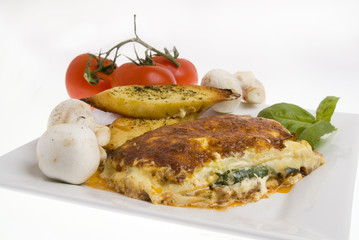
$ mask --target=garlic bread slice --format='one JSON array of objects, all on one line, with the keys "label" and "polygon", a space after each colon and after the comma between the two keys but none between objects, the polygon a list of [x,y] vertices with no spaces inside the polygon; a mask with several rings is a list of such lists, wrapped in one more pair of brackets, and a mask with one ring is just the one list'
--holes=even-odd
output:
[{"label": "garlic bread slice", "polygon": [[122,115],[127,117],[153,119],[170,118],[182,118],[194,113],[199,113],[216,103],[228,100],[232,100],[241,96],[234,93],[230,90],[210,87],[206,87],[195,85],[155,85],[145,86],[131,85],[129,86],[121,86],[112,88],[99,93],[91,97],[80,99],[98,109]]},{"label": "garlic bread slice", "polygon": [[111,133],[111,137],[109,143],[105,147],[105,149],[110,150],[114,150],[119,147],[127,141],[134,138],[139,136],[145,133],[156,129],[163,126],[170,125],[186,121],[194,120],[198,118],[201,114],[196,113],[190,115],[183,118],[174,118],[150,119],[136,118],[120,117],[111,124],[109,126]]}]

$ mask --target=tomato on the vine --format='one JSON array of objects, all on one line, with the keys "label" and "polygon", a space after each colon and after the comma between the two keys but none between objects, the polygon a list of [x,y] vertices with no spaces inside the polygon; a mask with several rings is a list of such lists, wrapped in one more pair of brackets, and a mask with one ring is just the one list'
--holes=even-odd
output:
[{"label": "tomato on the vine", "polygon": [[118,86],[133,85],[159,85],[172,84],[176,84],[175,78],[169,69],[164,66],[160,64],[152,65],[137,65],[133,62],[129,62],[121,65],[115,69],[114,74],[114,78],[112,81],[112,87]]},{"label": "tomato on the vine", "polygon": [[152,58],[154,62],[164,65],[171,71],[175,78],[178,85],[196,85],[198,82],[198,74],[194,64],[187,60],[182,58],[177,58],[176,60],[180,63],[180,67],[176,67],[170,60],[165,57],[161,56],[156,56]]},{"label": "tomato on the vine", "polygon": [[[111,82],[113,78],[113,73],[109,74],[101,73],[96,73],[97,76],[101,78],[97,84],[95,85],[90,84],[84,77],[85,70],[87,65],[88,57],[89,59],[89,54],[85,53],[78,56],[72,60],[68,67],[66,74],[66,88],[68,93],[70,97],[78,99],[92,96],[98,93],[107,89],[111,88]],[[92,58],[90,60],[90,70],[93,71],[97,69],[98,65],[96,59]],[[112,62],[110,60],[106,60],[104,66],[108,65]]]}]

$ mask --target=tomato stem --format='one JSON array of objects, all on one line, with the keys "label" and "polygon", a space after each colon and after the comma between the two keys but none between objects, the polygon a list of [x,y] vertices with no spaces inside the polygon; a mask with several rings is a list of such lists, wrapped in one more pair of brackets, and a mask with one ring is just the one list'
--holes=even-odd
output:
[{"label": "tomato stem", "polygon": [[[134,62],[138,65],[153,65],[153,62],[150,54],[149,56],[147,52],[154,52],[156,55],[165,57],[173,63],[176,67],[180,67],[180,63],[175,59],[178,57],[178,51],[174,46],[173,49],[174,55],[172,56],[166,47],[163,52],[153,47],[147,43],[142,40],[137,34],[136,23],[136,15],[134,15],[134,31],[135,37],[126,40],[119,43],[110,49],[105,53],[101,53],[97,56],[89,53],[89,57],[86,68],[84,73],[84,77],[90,84],[95,85],[98,83],[101,78],[95,74],[101,72],[101,73],[110,74],[113,72],[116,67],[115,63],[117,58],[121,55],[118,53],[120,48],[125,45],[132,42],[140,44],[146,48],[146,60],[140,60],[136,52],[137,59],[140,61],[137,63],[133,60],[129,58],[132,62]],[[90,65],[90,59],[93,58],[97,60],[97,69],[91,72]],[[109,60],[108,58],[115,49],[115,53],[114,58],[109,64],[105,65],[105,62]]]}]

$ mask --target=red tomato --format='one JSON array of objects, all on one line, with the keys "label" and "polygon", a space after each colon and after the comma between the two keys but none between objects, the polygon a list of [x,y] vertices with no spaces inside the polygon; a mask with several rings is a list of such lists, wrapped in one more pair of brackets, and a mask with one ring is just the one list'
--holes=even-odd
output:
[{"label": "red tomato", "polygon": [[175,59],[180,63],[180,67],[176,67],[171,61],[166,58],[162,56],[156,56],[152,59],[157,63],[159,63],[168,67],[175,77],[176,80],[178,85],[196,85],[198,82],[198,76],[197,71],[194,65],[189,61],[185,59],[179,58]]},{"label": "red tomato", "polygon": [[160,64],[152,65],[141,65],[139,66],[134,63],[130,62],[129,63],[125,63],[120,66],[115,70],[115,74],[114,78],[112,82],[112,87],[118,86],[131,85],[159,85],[172,84],[176,84],[175,78],[169,69],[164,66]]},{"label": "red tomato", "polygon": [[[92,96],[98,93],[107,89],[111,88],[111,82],[113,78],[113,73],[110,74],[98,73],[96,75],[102,78],[97,85],[92,85],[84,78],[84,74],[89,56],[89,54],[85,53],[87,54],[82,54],[73,59],[68,68],[66,74],[66,88],[68,93],[70,97],[78,99]],[[97,67],[97,61],[91,57],[90,64],[90,68],[93,72]],[[105,65],[109,64],[111,61],[106,59]]]}]

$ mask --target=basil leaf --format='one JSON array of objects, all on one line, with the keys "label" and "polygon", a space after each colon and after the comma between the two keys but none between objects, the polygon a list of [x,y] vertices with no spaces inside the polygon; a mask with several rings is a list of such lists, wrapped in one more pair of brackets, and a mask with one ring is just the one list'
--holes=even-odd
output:
[{"label": "basil leaf", "polygon": [[297,120],[293,120],[281,118],[282,119],[273,119],[279,122],[287,129],[292,133],[294,133],[298,136],[301,132],[312,125],[312,123],[302,122],[301,122]]},{"label": "basil leaf", "polygon": [[315,117],[310,113],[304,109],[296,105],[287,103],[278,103],[264,109],[258,114],[258,117],[261,117],[273,119],[278,121],[281,119],[285,119],[295,121],[297,122],[312,123],[315,121]]},{"label": "basil leaf", "polygon": [[319,141],[322,136],[329,133],[337,129],[330,123],[330,121],[336,107],[336,105],[339,99],[338,97],[328,96],[320,103],[316,111],[316,118],[310,113],[302,108],[296,105],[287,103],[278,103],[266,108],[259,112],[258,117],[269,118],[277,121],[280,123],[292,133],[295,133],[298,139],[302,139],[307,141],[312,146],[313,150]]},{"label": "basil leaf", "polygon": [[320,103],[316,111],[316,120],[318,121],[323,120],[329,122],[331,121],[331,118],[333,114],[336,107],[337,101],[338,103],[339,98],[334,96],[328,96]]},{"label": "basil leaf", "polygon": [[327,121],[323,120],[320,120],[304,130],[297,136],[299,140],[300,139],[306,140],[312,147],[314,149],[317,144],[322,136],[326,134],[330,133],[336,130],[336,129],[332,124]]},{"label": "basil leaf", "polygon": [[315,123],[315,117],[307,111],[302,108],[297,106],[293,104],[283,103],[279,103],[266,108],[259,112],[258,117],[262,117],[271,119],[275,120],[279,122],[292,133],[296,133],[298,135],[305,129],[311,126],[314,121]]}]

